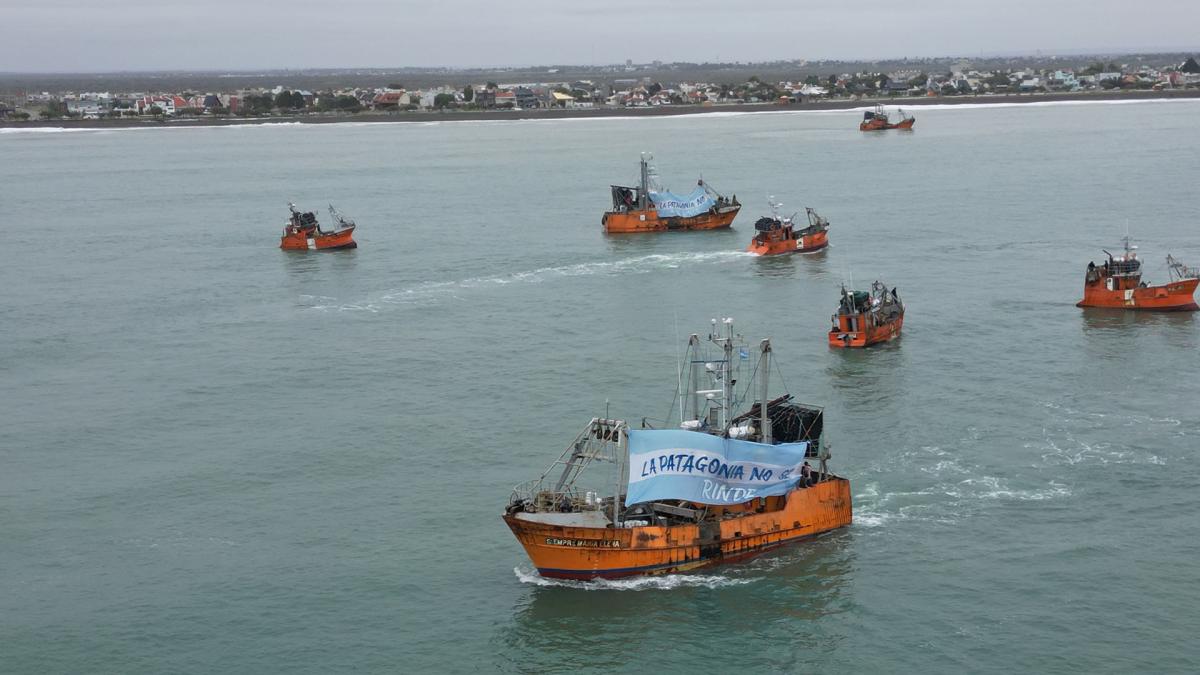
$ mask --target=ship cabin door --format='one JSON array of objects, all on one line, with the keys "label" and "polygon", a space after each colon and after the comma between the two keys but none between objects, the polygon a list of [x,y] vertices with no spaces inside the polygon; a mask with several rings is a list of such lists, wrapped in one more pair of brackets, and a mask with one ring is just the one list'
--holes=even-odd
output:
[{"label": "ship cabin door", "polygon": [[707,519],[699,521],[699,535],[700,557],[703,559],[715,558],[721,556],[720,537],[720,526],[718,521]]},{"label": "ship cabin door", "polygon": [[1107,290],[1111,291],[1115,290],[1115,281],[1114,277],[1110,276],[1106,278],[1106,286]]}]

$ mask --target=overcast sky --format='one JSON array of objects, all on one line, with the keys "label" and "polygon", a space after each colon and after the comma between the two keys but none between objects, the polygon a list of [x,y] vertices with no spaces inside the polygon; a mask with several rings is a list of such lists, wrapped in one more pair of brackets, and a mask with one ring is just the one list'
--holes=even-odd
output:
[{"label": "overcast sky", "polygon": [[1200,2],[1193,0],[1007,0],[657,0],[141,0],[0,0],[0,71],[17,72],[197,69],[235,70],[268,68],[602,64],[625,61],[756,61],[780,59],[862,59],[909,56],[986,55],[1042,52],[1194,50],[1200,46]]}]

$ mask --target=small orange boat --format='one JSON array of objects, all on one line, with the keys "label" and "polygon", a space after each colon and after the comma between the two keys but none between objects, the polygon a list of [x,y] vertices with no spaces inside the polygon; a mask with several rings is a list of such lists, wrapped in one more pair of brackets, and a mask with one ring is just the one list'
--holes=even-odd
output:
[{"label": "small orange boat", "polygon": [[1136,246],[1131,246],[1129,237],[1124,237],[1123,242],[1125,251],[1123,256],[1114,256],[1105,249],[1108,259],[1100,267],[1089,261],[1085,275],[1084,296],[1076,307],[1097,307],[1165,311],[1193,311],[1199,309],[1193,295],[1200,280],[1200,273],[1196,269],[1187,267],[1168,254],[1169,283],[1152,287],[1141,279],[1141,260],[1136,257]]},{"label": "small orange boat", "polygon": [[772,203],[773,216],[760,218],[755,224],[756,233],[747,250],[757,255],[775,255],[791,253],[807,253],[824,249],[828,244],[828,232],[829,222],[816,213],[812,208],[806,208],[808,226],[797,231],[794,225],[794,216],[780,219],[777,208],[783,204]]},{"label": "small orange boat", "polygon": [[915,117],[907,115],[901,110],[897,109],[901,120],[897,122],[892,122],[888,114],[882,105],[877,105],[874,111],[865,111],[863,120],[860,124],[860,131],[869,131],[895,129],[912,129],[915,123]]},{"label": "small orange boat", "polygon": [[894,287],[890,291],[878,280],[872,283],[871,292],[847,290],[843,285],[838,311],[832,317],[833,325],[827,336],[830,347],[843,348],[860,348],[894,339],[900,335],[904,317],[905,308]]},{"label": "small orange boat", "polygon": [[319,250],[352,249],[358,247],[353,238],[353,232],[356,226],[354,222],[345,218],[330,204],[329,212],[338,224],[333,231],[328,231],[321,229],[314,212],[299,212],[294,205],[289,203],[290,217],[283,231],[280,248],[287,250]]},{"label": "small orange boat", "polygon": [[[584,580],[677,572],[743,559],[851,524],[852,506],[849,480],[827,472],[828,450],[822,439],[823,409],[791,402],[790,394],[769,399],[767,385],[771,345],[763,339],[753,380],[757,380],[758,401],[740,416],[733,413],[735,403],[753,396],[751,385],[740,395],[734,388],[741,361],[750,357],[743,347],[734,351],[732,320],[725,319],[726,334],[711,333],[708,340],[720,348],[718,355],[702,354],[700,337],[692,334],[683,363],[690,371],[686,390],[680,377],[679,427],[630,429],[623,420],[594,417],[541,477],[515,487],[502,517],[543,577]],[[584,471],[597,465],[609,471]]]},{"label": "small orange boat", "polygon": [[710,188],[701,177],[692,193],[685,195],[676,195],[662,188],[653,169],[648,162],[647,156],[643,154],[640,161],[640,179],[637,187],[611,185],[612,210],[602,216],[602,227],[607,234],[670,231],[705,230],[729,227],[741,208],[735,196],[726,198]]}]

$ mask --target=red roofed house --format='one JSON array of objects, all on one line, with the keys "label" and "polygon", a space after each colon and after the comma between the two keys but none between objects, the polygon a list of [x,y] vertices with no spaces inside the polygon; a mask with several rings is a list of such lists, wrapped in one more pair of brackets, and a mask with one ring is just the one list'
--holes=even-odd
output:
[{"label": "red roofed house", "polygon": [[410,104],[410,95],[404,90],[390,90],[377,94],[373,99],[371,104],[374,109],[393,109]]}]

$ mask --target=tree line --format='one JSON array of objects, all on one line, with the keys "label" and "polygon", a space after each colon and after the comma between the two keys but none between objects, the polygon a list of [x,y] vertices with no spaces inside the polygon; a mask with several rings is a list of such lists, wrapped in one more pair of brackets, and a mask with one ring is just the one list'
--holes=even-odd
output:
[{"label": "tree line", "polygon": [[241,99],[239,114],[246,115],[256,115],[269,114],[276,111],[288,112],[305,110],[354,112],[362,109],[362,104],[356,97],[348,95],[319,94],[311,104],[299,91],[283,90],[273,96],[269,93],[259,94],[248,94]]}]

